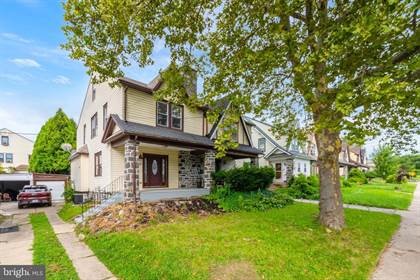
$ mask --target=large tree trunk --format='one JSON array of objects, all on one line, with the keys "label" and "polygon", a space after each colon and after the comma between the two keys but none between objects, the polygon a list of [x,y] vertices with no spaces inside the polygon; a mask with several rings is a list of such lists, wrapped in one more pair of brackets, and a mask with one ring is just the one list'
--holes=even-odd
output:
[{"label": "large tree trunk", "polygon": [[319,205],[320,209],[320,214],[319,218],[322,225],[335,230],[341,230],[345,224],[341,190],[340,187],[339,162],[339,154],[341,150],[341,141],[337,132],[332,132],[327,129],[323,129],[322,131],[315,133],[318,149],[319,176],[320,178],[320,201]]}]

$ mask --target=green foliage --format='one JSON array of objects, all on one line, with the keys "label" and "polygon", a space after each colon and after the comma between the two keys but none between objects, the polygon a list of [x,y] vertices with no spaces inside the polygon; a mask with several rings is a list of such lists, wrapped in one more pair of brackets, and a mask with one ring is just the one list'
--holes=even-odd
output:
[{"label": "green foliage", "polygon": [[341,186],[345,188],[348,188],[352,187],[351,181],[350,183],[349,180],[343,178],[341,182]]},{"label": "green foliage", "polygon": [[83,205],[75,205],[70,202],[66,202],[63,206],[57,213],[58,215],[63,221],[68,222],[72,221],[74,218],[80,215],[84,212],[86,211],[94,205],[91,203],[87,203],[82,206]]},{"label": "green foliage", "polygon": [[60,108],[56,113],[54,117],[50,118],[42,127],[36,139],[30,161],[30,171],[34,172],[45,173],[68,174],[70,170],[70,163],[68,159],[70,155],[70,151],[64,151],[61,146],[66,143],[70,144],[74,148],[76,145],[76,125],[74,121],[66,116],[66,115]]},{"label": "green foliage", "polygon": [[349,173],[348,178],[349,182],[352,183],[360,184],[364,184],[368,183],[368,180],[364,172],[358,168],[352,168]]},{"label": "green foliage", "polygon": [[67,181],[64,188],[64,191],[63,195],[66,203],[71,203],[73,200],[73,196],[75,192],[74,190],[74,186],[72,182],[71,181]]},{"label": "green foliage", "polygon": [[390,175],[395,175],[398,167],[398,164],[396,156],[394,151],[391,146],[387,145],[380,145],[379,148],[374,151],[373,157],[373,161],[375,165],[375,173],[380,177],[386,180]]},{"label": "green foliage", "polygon": [[388,183],[396,183],[398,182],[397,177],[397,175],[393,174],[388,176],[387,176],[385,180],[387,184]]},{"label": "green foliage", "polygon": [[227,185],[234,191],[254,191],[267,189],[272,183],[275,175],[274,169],[271,167],[258,167],[248,164],[244,164],[244,166],[239,168],[234,168],[224,171],[215,172],[212,176],[216,183],[221,185],[222,182]]},{"label": "green foliage", "polygon": [[293,203],[293,199],[286,194],[267,191],[247,192],[240,192],[232,191],[229,186],[219,187],[214,189],[211,194],[206,197],[218,203],[219,207],[228,212],[245,211],[262,211],[267,210],[273,208],[282,208],[288,205]]},{"label": "green foliage", "polygon": [[0,164],[0,174],[2,174],[6,173],[6,171],[4,167]]},{"label": "green foliage", "polygon": [[34,232],[33,251],[33,263],[37,265],[45,265],[46,269],[46,279],[58,280],[65,279],[72,279],[77,280],[79,278],[72,263],[61,244],[58,240],[47,218],[44,213],[39,213],[35,214],[30,214],[30,221]]},{"label": "green foliage", "polygon": [[377,177],[377,175],[375,171],[373,170],[369,170],[371,171],[367,171],[365,172],[365,176],[368,180],[369,181],[370,181],[376,177]]},{"label": "green foliage", "polygon": [[289,180],[288,185],[287,193],[291,196],[295,198],[312,199],[319,199],[319,182],[318,178],[313,178],[316,176],[311,176],[307,177],[302,174],[297,175],[299,176],[294,176]]}]

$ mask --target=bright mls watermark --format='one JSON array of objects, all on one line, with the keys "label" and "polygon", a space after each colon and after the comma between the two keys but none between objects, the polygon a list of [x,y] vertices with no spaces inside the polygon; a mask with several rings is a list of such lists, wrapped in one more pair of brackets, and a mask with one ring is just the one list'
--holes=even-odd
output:
[{"label": "bright mls watermark", "polygon": [[45,271],[45,265],[0,265],[0,280],[17,280],[15,279],[24,280],[46,280]]}]

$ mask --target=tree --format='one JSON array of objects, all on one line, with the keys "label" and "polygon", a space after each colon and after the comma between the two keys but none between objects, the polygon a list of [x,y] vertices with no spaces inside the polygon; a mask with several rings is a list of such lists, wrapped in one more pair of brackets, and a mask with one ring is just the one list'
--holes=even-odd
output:
[{"label": "tree", "polygon": [[380,145],[374,152],[373,157],[372,159],[375,165],[375,171],[376,175],[384,179],[391,175],[396,175],[396,174],[398,167],[398,160],[396,155],[394,151],[390,145]]},{"label": "tree", "polygon": [[45,173],[68,174],[70,169],[70,164],[68,159],[71,153],[62,149],[62,144],[68,143],[74,148],[76,145],[76,123],[71,119],[60,109],[59,109],[53,117],[49,119],[42,127],[36,139],[30,161],[30,171],[34,172]]},{"label": "tree", "polygon": [[[171,65],[161,73],[166,86],[155,94],[157,98],[173,98],[177,102],[204,102],[214,108],[209,117],[211,122],[220,112],[216,101],[222,97],[230,100],[230,115],[223,124],[229,127],[240,114],[249,113],[273,120],[275,134],[288,135],[290,139],[302,139],[310,132],[314,132],[319,151],[320,193],[320,223],[337,231],[345,226],[340,186],[338,156],[341,149],[340,135],[355,143],[362,143],[366,137],[373,137],[385,132],[407,141],[407,136],[419,130],[419,114],[420,101],[418,87],[420,72],[416,1],[388,1],[370,0],[366,1],[288,0],[264,1],[222,0],[166,1],[110,0],[106,1],[68,0],[64,3],[66,24],[63,29],[68,41],[63,45],[72,58],[83,61],[96,83],[124,75],[123,68],[133,64],[143,67],[154,62],[150,57],[156,40],[162,40],[171,53]],[[203,93],[195,100],[186,99],[186,83],[193,72],[204,80]],[[221,155],[231,143],[227,141],[230,129],[215,141]]]}]

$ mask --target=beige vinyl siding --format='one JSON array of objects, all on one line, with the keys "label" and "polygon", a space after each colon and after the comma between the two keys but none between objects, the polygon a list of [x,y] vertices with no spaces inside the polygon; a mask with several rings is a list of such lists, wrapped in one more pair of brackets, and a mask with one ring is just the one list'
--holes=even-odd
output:
[{"label": "beige vinyl siding", "polygon": [[126,106],[127,114],[127,121],[140,123],[152,126],[156,126],[156,102],[150,94],[145,93],[132,89],[127,89],[127,102]]},{"label": "beige vinyl siding", "polygon": [[[152,126],[156,126],[156,101],[151,94],[145,93],[132,89],[127,89],[127,121],[140,123]],[[193,134],[198,135],[203,135],[203,111],[199,109],[193,110],[185,106],[184,107],[184,132]]]},{"label": "beige vinyl siding", "polygon": [[250,145],[249,141],[248,141],[244,126],[243,125],[243,124],[240,120],[238,128],[238,140],[239,144]]},{"label": "beige vinyl siding", "polygon": [[[140,145],[140,149],[139,150],[140,154],[147,153],[145,154],[150,154],[167,155],[168,157],[168,187],[171,188],[178,188],[178,178],[179,174],[178,169],[178,151],[176,150],[162,148],[154,147],[145,147]],[[140,177],[141,183],[143,180],[142,175],[143,175],[141,171]],[[141,189],[143,185],[144,184],[141,184]]]},{"label": "beige vinyl siding", "polygon": [[113,147],[111,150],[111,181],[113,181],[119,177],[124,175],[124,146],[121,146],[117,147]]}]

